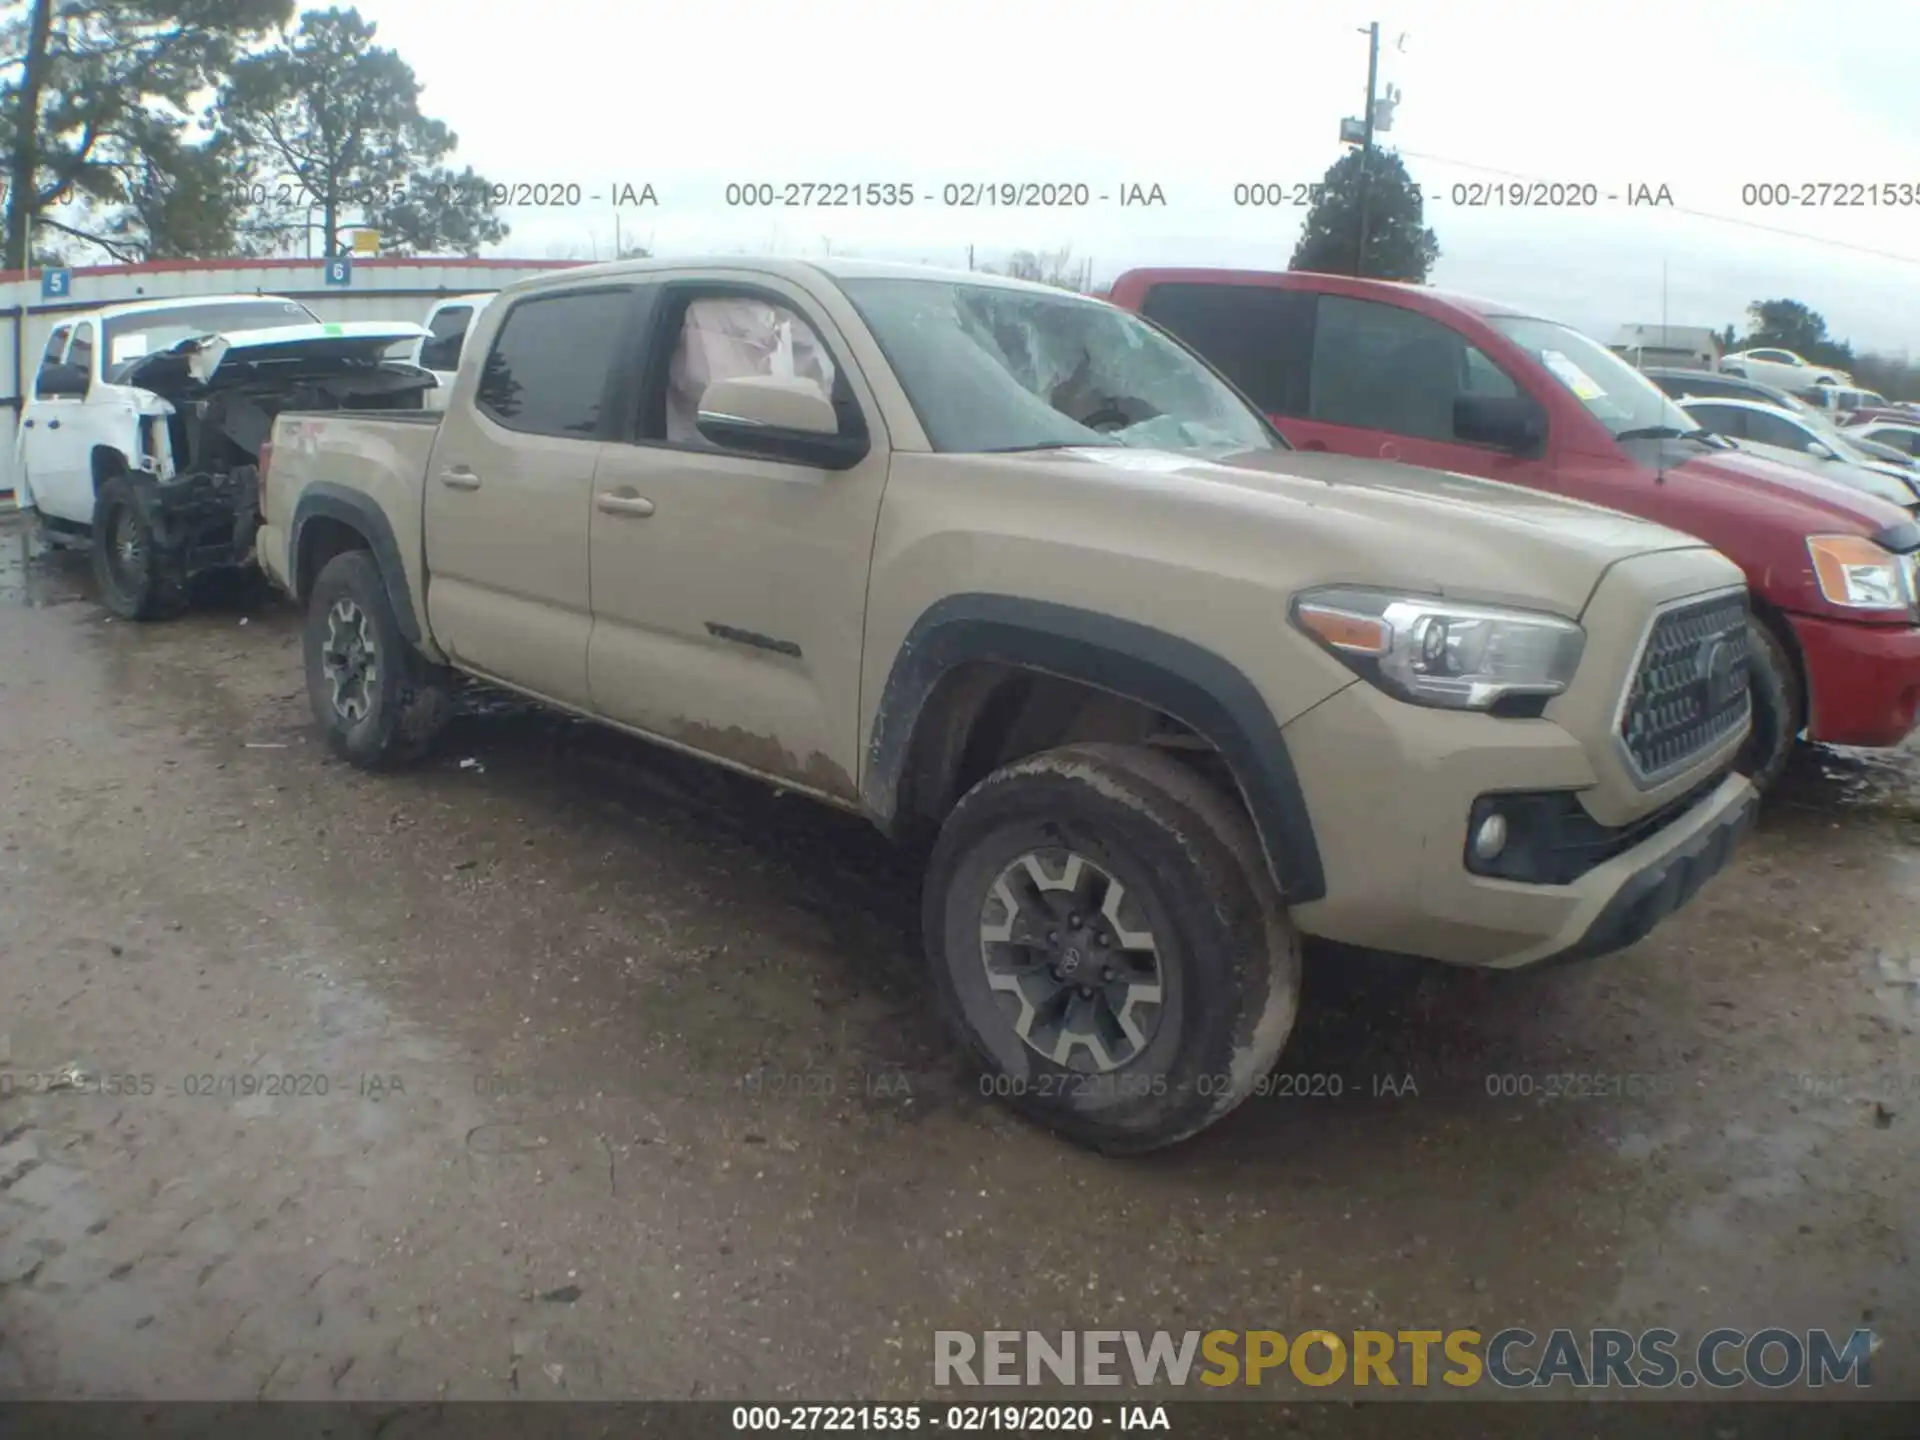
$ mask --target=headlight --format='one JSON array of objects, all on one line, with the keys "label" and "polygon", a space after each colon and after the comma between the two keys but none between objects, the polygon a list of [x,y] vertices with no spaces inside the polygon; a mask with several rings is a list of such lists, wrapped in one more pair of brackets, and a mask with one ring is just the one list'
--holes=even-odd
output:
[{"label": "headlight", "polygon": [[1913,558],[1894,554],[1869,539],[1858,535],[1809,536],[1807,545],[1821,593],[1831,604],[1854,609],[1912,611],[1916,601]]},{"label": "headlight", "polygon": [[1367,680],[1411,703],[1451,708],[1484,710],[1512,695],[1550,696],[1562,693],[1574,675],[1585,641],[1582,627],[1561,617],[1528,611],[1458,604],[1435,598],[1332,586],[1300,595],[1292,606],[1292,622]]}]

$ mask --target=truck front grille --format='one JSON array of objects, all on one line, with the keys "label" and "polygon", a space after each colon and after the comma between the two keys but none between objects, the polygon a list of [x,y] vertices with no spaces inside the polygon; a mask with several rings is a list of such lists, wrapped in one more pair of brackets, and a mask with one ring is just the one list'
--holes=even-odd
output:
[{"label": "truck front grille", "polygon": [[1644,644],[1620,715],[1619,734],[1637,779],[1644,784],[1657,783],[1680,770],[1746,724],[1750,715],[1748,605],[1745,589],[1677,605],[1658,614]]}]

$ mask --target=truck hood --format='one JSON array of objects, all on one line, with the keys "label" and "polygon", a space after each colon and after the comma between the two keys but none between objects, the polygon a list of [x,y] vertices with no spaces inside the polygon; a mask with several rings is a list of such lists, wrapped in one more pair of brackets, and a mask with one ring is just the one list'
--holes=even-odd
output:
[{"label": "truck hood", "polygon": [[188,339],[143,358],[124,374],[121,381],[168,397],[193,386],[210,387],[220,371],[256,373],[263,365],[275,373],[293,374],[310,368],[335,372],[344,364],[377,362],[393,344],[420,339],[429,333],[424,326],[407,322],[360,321],[286,326],[223,333]]},{"label": "truck hood", "polygon": [[1176,453],[1143,449],[1097,447],[1036,453],[1018,457],[1049,468],[1071,467],[1088,479],[1148,487],[1199,487],[1222,504],[1274,514],[1274,505],[1306,505],[1348,521],[1330,539],[1395,564],[1396,573],[1379,577],[1431,593],[1528,604],[1578,618],[1605,571],[1624,559],[1665,551],[1707,548],[1702,541],[1657,524],[1587,504],[1464,474],[1325,453],[1281,450],[1246,453],[1212,461]]},{"label": "truck hood", "polygon": [[1839,480],[1750,453],[1723,451],[1703,453],[1689,445],[1684,460],[1671,451],[1662,459],[1678,462],[1663,466],[1666,483],[1701,487],[1746,497],[1749,505],[1756,496],[1762,497],[1784,518],[1789,518],[1810,534],[1825,531],[1873,536],[1914,518],[1910,508],[1851,487]]}]

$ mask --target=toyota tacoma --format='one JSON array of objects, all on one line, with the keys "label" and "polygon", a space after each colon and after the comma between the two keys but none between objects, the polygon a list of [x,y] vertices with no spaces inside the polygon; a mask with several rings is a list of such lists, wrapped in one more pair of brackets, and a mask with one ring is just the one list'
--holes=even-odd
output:
[{"label": "toyota tacoma", "polygon": [[1302,935],[1480,967],[1605,954],[1635,942],[1723,865],[1752,814],[1754,790],[1732,767],[1749,729],[1747,595],[1739,569],[1707,545],[1659,525],[1477,478],[1293,449],[1231,385],[1151,324],[1097,300],[1006,279],[851,261],[622,261],[515,283],[475,318],[442,412],[281,415],[264,468],[261,562],[305,609],[304,660],[312,711],[338,754],[372,770],[420,757],[447,715],[457,677],[476,677],[870,818],[893,835],[927,844],[922,933],[937,997],[991,1092],[1074,1139],[1112,1153],[1170,1145],[1231,1111],[1271,1071],[1296,1020]]}]

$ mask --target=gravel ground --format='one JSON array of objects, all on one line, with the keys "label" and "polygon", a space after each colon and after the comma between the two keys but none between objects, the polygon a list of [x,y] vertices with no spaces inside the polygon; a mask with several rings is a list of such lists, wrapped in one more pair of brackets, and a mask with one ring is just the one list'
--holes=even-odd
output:
[{"label": "gravel ground", "polygon": [[[935,1329],[1480,1327],[1875,1328],[1875,1393],[1915,1396],[1915,1136],[1920,1106],[1920,757],[1805,752],[1740,858],[1684,913],[1630,952],[1579,967],[1503,977],[1318,954],[1285,1071],[1339,1077],[1340,1098],[1256,1099],[1192,1144],[1138,1161],[1101,1160],[1034,1131],[978,1095],[954,1067],[920,976],[916,869],[858,821],[578,723],[476,695],[435,758],[400,776],[367,777],[330,759],[309,725],[290,610],[236,593],[163,626],[110,621],[73,556],[27,558],[17,526],[0,527],[0,1192],[0,1394],[54,1398],[913,1398],[929,1394]],[[1552,1075],[1650,1076],[1631,1097],[1544,1099]]]}]

